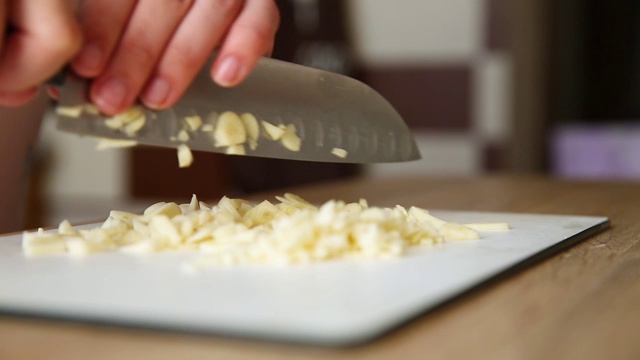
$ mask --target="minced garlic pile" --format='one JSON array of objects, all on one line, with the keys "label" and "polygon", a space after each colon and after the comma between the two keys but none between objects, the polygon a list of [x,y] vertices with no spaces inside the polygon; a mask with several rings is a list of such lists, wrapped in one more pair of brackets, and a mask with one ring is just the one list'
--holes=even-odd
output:
[{"label": "minced garlic pile", "polygon": [[97,252],[116,251],[132,254],[143,254],[180,250],[196,250],[198,255],[189,265],[195,269],[216,265],[251,264],[255,263],[284,264],[308,263],[348,257],[369,258],[395,257],[404,254],[407,248],[414,245],[433,244],[449,241],[479,239],[478,230],[504,230],[509,228],[507,223],[459,224],[446,222],[431,215],[424,209],[413,207],[406,209],[400,205],[393,208],[369,207],[365,200],[355,203],[331,200],[318,207],[293,194],[284,194],[275,204],[266,200],[256,205],[246,200],[224,197],[213,207],[197,200],[195,194],[189,204],[181,204],[160,202],[148,207],[142,215],[112,210],[109,217],[100,227],[89,229],[75,229],[66,221],[61,223],[56,233],[41,230],[23,235],[23,249],[26,256],[66,253],[75,257]]}]

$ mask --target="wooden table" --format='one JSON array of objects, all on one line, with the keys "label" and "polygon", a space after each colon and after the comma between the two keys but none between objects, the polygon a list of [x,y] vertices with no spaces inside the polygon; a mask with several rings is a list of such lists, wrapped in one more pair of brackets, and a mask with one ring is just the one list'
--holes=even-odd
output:
[{"label": "wooden table", "polygon": [[365,196],[373,206],[414,205],[434,209],[476,210],[608,216],[612,223],[612,228],[520,273],[468,295],[434,312],[429,313],[370,344],[346,349],[315,348],[209,336],[202,336],[0,316],[0,359],[215,359],[406,359],[413,358],[460,359],[640,359],[640,184],[626,183],[605,184],[595,183],[569,183],[534,177],[487,177],[470,179],[443,179],[423,178],[373,182],[361,180],[321,185],[293,190],[311,201],[321,202],[333,197],[354,200]]}]

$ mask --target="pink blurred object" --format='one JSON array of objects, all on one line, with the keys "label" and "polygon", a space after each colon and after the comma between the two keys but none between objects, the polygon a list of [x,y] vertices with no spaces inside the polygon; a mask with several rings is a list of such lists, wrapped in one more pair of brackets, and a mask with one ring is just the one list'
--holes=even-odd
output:
[{"label": "pink blurred object", "polygon": [[552,172],[560,177],[576,179],[627,180],[640,179],[640,124],[626,123],[614,123],[604,125],[574,124],[559,126],[553,132],[550,145],[550,156]]}]

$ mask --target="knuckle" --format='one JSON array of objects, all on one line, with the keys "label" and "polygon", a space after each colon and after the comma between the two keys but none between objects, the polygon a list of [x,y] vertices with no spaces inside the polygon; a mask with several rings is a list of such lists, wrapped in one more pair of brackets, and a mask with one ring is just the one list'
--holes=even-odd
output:
[{"label": "knuckle", "polygon": [[239,0],[217,0],[213,1],[209,0],[204,1],[211,1],[211,5],[218,11],[224,14],[229,14],[236,13],[240,8],[243,2]]},{"label": "knuckle", "polygon": [[167,4],[172,8],[174,7],[178,9],[178,11],[183,12],[187,11],[193,4],[196,0],[173,0]]},{"label": "knuckle", "polygon": [[171,48],[171,52],[176,55],[171,58],[178,63],[180,63],[182,68],[189,69],[197,69],[200,67],[202,60],[206,55],[202,55],[202,51],[187,43],[183,43],[181,44],[176,44]]},{"label": "knuckle", "polygon": [[259,27],[252,24],[237,24],[237,29],[240,36],[249,41],[260,44],[270,42],[272,37],[272,32],[268,29],[264,27]]},{"label": "knuckle", "polygon": [[186,55],[194,52],[192,51],[182,51],[178,48],[174,49],[181,56],[171,57],[170,66],[161,62],[161,65],[157,67],[157,72],[165,78],[172,80],[173,83],[179,84],[185,81],[185,79],[190,79],[202,66],[202,62],[193,55]]},{"label": "knuckle", "polygon": [[139,65],[149,66],[155,63],[156,57],[154,50],[148,46],[144,45],[144,42],[135,42],[125,42],[121,45],[121,49],[118,51],[120,55],[126,58],[128,63]]},{"label": "knuckle", "polygon": [[169,77],[180,83],[192,78],[199,72],[211,57],[211,53],[189,43],[173,44],[171,48],[167,49],[166,53],[161,60],[157,68],[161,72],[165,74]]}]

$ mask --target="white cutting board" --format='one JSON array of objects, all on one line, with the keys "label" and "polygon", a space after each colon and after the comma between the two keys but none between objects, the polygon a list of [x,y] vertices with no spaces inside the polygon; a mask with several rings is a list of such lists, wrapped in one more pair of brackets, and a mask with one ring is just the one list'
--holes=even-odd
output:
[{"label": "white cutting board", "polygon": [[435,215],[449,221],[462,222],[507,221],[514,229],[502,232],[483,232],[481,240],[450,243],[429,247],[411,249],[407,256],[391,260],[366,261],[343,260],[303,266],[277,267],[261,265],[214,268],[195,275],[181,271],[181,264],[194,254],[157,254],[139,257],[117,253],[99,254],[80,259],[58,256],[28,259],[21,254],[21,235],[0,237],[0,312],[42,316],[103,323],[252,337],[327,345],[348,345],[368,341],[417,316],[509,270],[513,270],[550,255],[607,227],[609,221],[603,217],[588,217],[433,211]]}]

